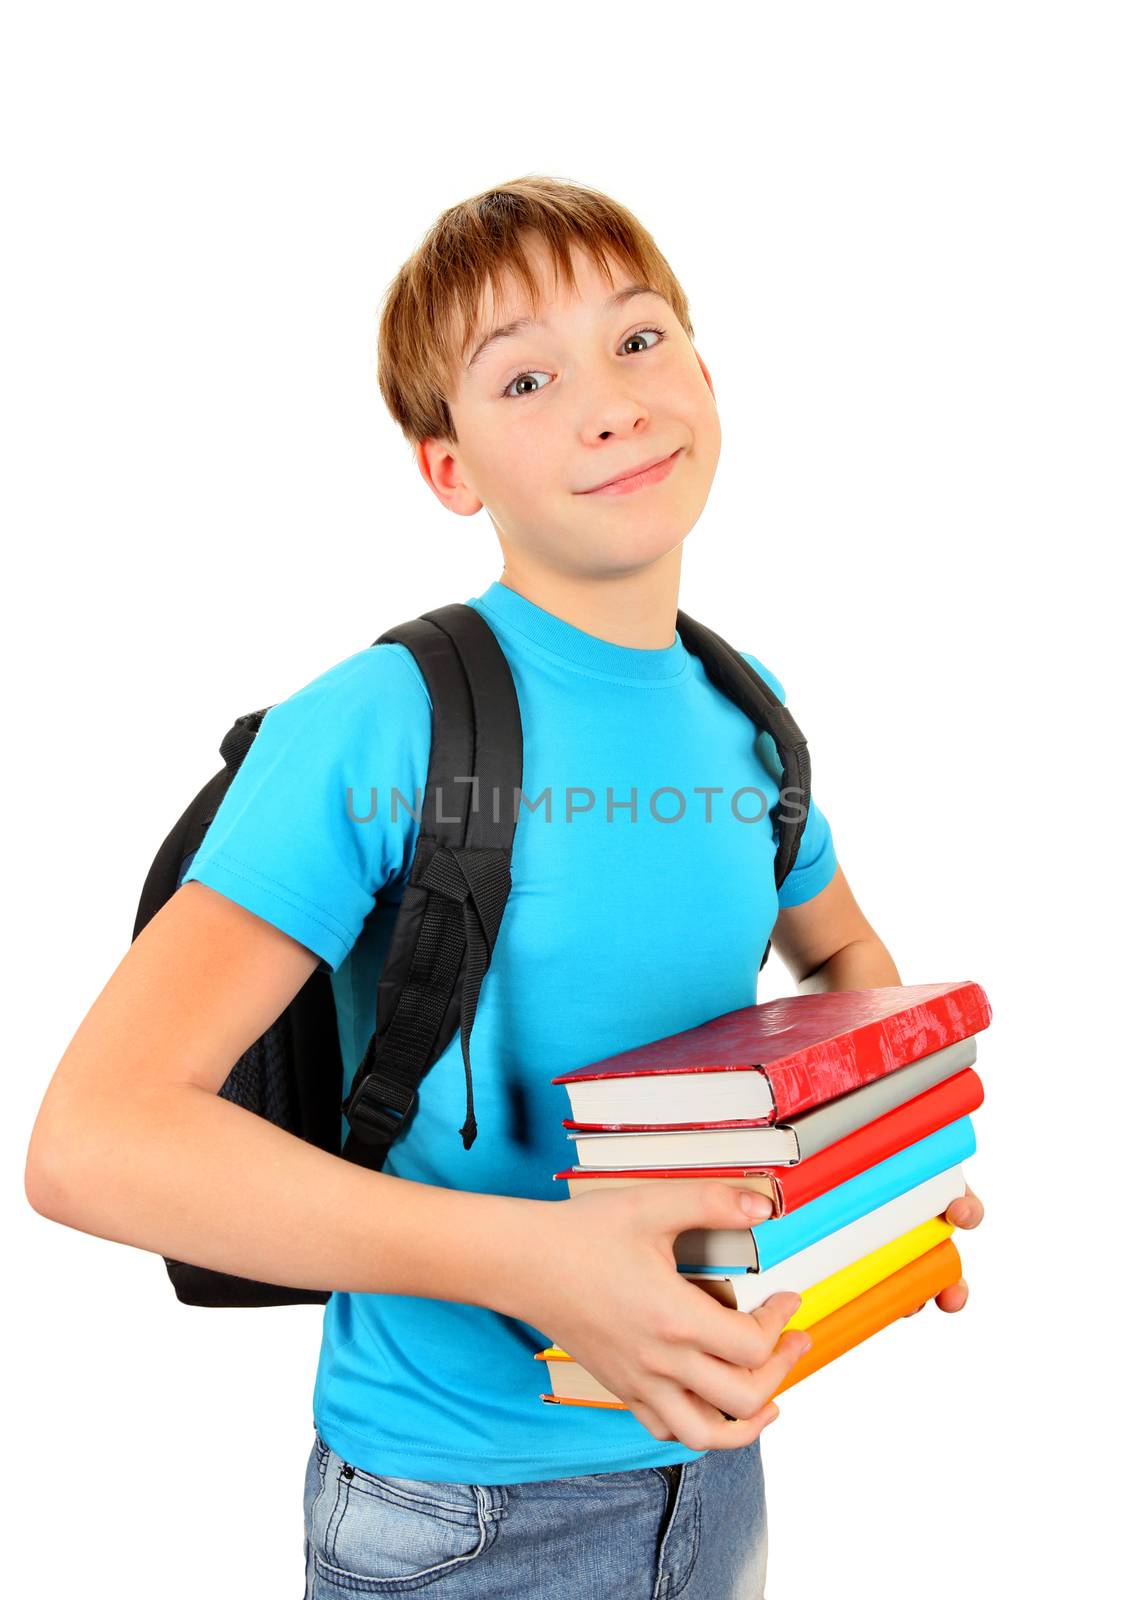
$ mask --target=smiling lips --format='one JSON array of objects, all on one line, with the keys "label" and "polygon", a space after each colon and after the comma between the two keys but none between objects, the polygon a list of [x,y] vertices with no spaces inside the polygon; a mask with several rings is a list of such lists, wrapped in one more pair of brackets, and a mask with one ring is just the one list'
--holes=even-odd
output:
[{"label": "smiling lips", "polygon": [[578,492],[584,494],[610,495],[631,493],[646,486],[660,482],[669,475],[683,447],[669,455],[653,462],[628,474],[622,475],[592,489]]}]

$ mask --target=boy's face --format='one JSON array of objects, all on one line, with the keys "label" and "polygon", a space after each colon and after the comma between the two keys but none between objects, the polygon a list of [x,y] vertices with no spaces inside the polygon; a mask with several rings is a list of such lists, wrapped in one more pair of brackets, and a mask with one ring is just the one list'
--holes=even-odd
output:
[{"label": "boy's face", "polygon": [[[422,440],[417,453],[420,469],[442,502],[463,516],[486,508],[494,522],[508,565],[578,579],[619,575],[646,567],[682,544],[706,503],[720,451],[720,428],[710,376],[666,299],[648,291],[611,303],[614,295],[630,287],[632,274],[617,266],[612,285],[582,249],[574,251],[574,291],[556,290],[549,255],[533,242],[529,251],[539,284],[545,287],[537,324],[482,344],[493,329],[529,317],[528,301],[511,276],[504,287],[505,300],[495,309],[488,284],[475,335],[461,358],[450,403],[458,441]],[[625,492],[602,491],[598,485],[674,455],[669,471]]]}]

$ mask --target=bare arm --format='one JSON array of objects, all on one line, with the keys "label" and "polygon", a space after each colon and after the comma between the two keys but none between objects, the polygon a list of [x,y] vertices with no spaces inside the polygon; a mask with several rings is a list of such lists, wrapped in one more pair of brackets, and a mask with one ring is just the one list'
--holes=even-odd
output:
[{"label": "bare arm", "polygon": [[549,1202],[444,1189],[358,1168],[217,1095],[234,1062],[283,1010],[318,964],[309,949],[196,880],[183,885],[136,939],[83,1020],[56,1069],[33,1129],[25,1177],[26,1194],[37,1212],[70,1226],[186,1262],[267,1282],[306,1288],[413,1295],[485,1306],[541,1329],[626,1402],[655,1438],[679,1440],[692,1449],[737,1448],[755,1438],[779,1413],[769,1398],[806,1345],[806,1336],[784,1328],[800,1297],[777,1293],[751,1315],[721,1305],[678,1273],[671,1241],[688,1227],[750,1227],[735,1186],[717,1181],[655,1182]]},{"label": "bare arm", "polygon": [[901,980],[892,957],[861,911],[839,865],[828,885],[808,902],[780,910],[773,933],[773,944],[803,993],[900,985]]},{"label": "bare arm", "polygon": [[314,952],[198,881],[182,886],[135,940],[76,1031],[51,1081],[33,1129],[25,1174],[26,1197],[40,1214],[72,1227],[176,1259],[263,1281],[305,1288],[392,1293],[460,1300],[514,1314],[528,1241],[544,1202],[436,1188],[361,1168],[284,1131],[216,1093],[237,1059],[283,1010],[318,964]]}]

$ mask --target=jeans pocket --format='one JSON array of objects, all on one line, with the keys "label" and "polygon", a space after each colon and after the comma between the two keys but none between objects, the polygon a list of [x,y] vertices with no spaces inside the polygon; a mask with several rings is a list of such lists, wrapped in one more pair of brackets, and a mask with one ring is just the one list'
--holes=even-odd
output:
[{"label": "jeans pocket", "polygon": [[304,1537],[304,1557],[309,1573],[311,1543],[311,1530],[314,1506],[322,1489],[329,1449],[315,1429],[315,1436],[307,1462],[305,1471],[303,1505]]},{"label": "jeans pocket", "polygon": [[394,1594],[425,1587],[447,1573],[473,1564],[490,1546],[498,1529],[489,1492],[480,1485],[429,1481],[374,1474],[352,1465],[317,1437],[315,1451],[325,1456],[321,1472],[314,1474],[315,1491],[308,1499],[307,1541],[316,1572],[329,1586],[354,1593]]}]

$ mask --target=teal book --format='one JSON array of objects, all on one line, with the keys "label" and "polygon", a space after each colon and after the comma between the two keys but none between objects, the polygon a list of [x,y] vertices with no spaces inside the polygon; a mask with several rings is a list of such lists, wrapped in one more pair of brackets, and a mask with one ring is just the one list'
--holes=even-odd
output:
[{"label": "teal book", "polygon": [[[677,1237],[675,1248],[678,1267],[691,1273],[729,1273],[749,1270],[744,1255],[752,1253],[747,1234],[754,1239],[760,1272],[775,1265],[956,1165],[975,1152],[976,1144],[970,1115],[950,1123],[811,1200],[785,1216],[766,1218],[748,1230],[692,1230]],[[707,1234],[704,1265],[688,1265],[690,1245],[699,1231]],[[712,1257],[726,1246],[730,1254],[727,1264],[716,1264]]]}]

